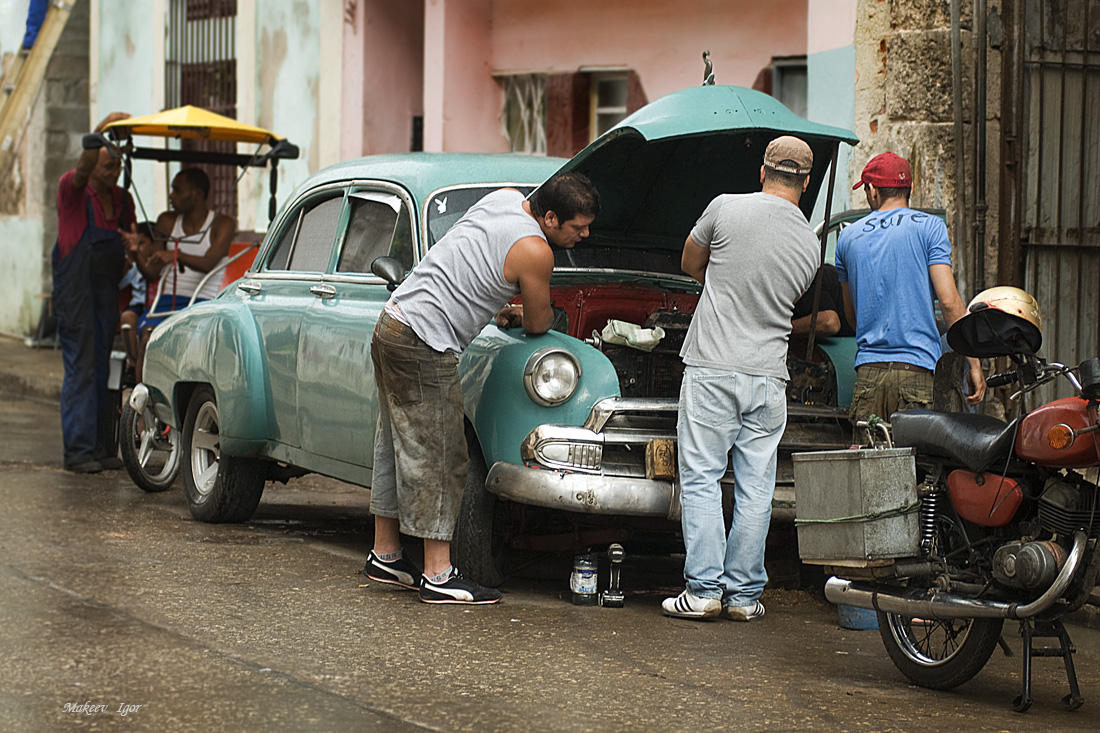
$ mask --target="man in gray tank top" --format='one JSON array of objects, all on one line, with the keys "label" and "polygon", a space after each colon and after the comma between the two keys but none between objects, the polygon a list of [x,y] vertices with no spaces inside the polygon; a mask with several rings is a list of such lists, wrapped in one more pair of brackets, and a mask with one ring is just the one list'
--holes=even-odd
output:
[{"label": "man in gray tank top", "polygon": [[[681,268],[704,286],[681,353],[686,368],[680,395],[677,432],[683,533],[685,544],[685,591],[661,603],[665,615],[705,620],[725,613],[731,620],[748,621],[765,615],[759,599],[767,578],[763,562],[775,479],[777,448],[786,423],[786,354],[794,304],[810,286],[818,267],[818,248],[812,230],[798,205],[812,166],[812,153],[805,141],[785,135],[768,144],[760,172],[763,189],[760,193],[718,196],[708,206],[685,242]],[[733,523],[726,537],[720,484],[731,449],[735,484]]]},{"label": "man in gray tank top", "polygon": [[[528,334],[546,333],[553,321],[549,285],[554,263],[553,247],[569,248],[588,235],[588,227],[599,212],[598,192],[583,174],[565,173],[550,178],[527,200],[514,188],[494,191],[472,207],[441,239],[394,292],[374,330],[371,347],[380,408],[375,444],[371,510],[375,517],[374,544],[363,573],[375,580],[417,590],[421,601],[432,603],[497,603],[502,594],[464,577],[451,565],[450,546],[465,485],[468,463],[462,390],[457,369],[459,355],[491,319],[504,328],[522,326]],[[399,532],[424,540],[424,572],[403,556]],[[506,305],[517,294],[522,296],[523,305]]]}]

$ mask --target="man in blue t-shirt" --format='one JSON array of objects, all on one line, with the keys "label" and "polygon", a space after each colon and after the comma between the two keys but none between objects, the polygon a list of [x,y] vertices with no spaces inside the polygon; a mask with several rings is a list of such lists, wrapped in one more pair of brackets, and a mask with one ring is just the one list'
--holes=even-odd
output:
[{"label": "man in blue t-shirt", "polygon": [[[863,188],[872,213],[844,229],[837,242],[836,263],[847,317],[855,326],[857,343],[856,378],[850,412],[851,421],[865,420],[873,414],[887,420],[894,411],[932,405],[933,372],[941,353],[940,336],[935,320],[933,298],[937,296],[948,327],[967,312],[956,287],[950,263],[951,246],[945,224],[939,217],[908,208],[913,176],[908,161],[892,153],[884,153],[870,159],[854,189]],[[978,359],[968,358],[969,405],[979,404],[985,396],[985,380]]]}]

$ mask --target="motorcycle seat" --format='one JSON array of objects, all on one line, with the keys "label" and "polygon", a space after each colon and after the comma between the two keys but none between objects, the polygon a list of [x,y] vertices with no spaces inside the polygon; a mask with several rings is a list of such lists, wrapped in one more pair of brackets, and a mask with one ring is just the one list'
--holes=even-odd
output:
[{"label": "motorcycle seat", "polygon": [[986,470],[1010,457],[1019,419],[1008,423],[991,416],[974,413],[950,413],[924,409],[913,409],[893,413],[890,419],[894,444],[899,447],[914,447],[919,453],[948,459],[976,473]]}]

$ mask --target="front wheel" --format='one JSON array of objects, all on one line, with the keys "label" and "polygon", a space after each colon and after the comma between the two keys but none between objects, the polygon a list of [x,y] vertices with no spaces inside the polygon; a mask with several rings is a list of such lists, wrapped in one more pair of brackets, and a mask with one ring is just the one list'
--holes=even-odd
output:
[{"label": "front wheel", "polygon": [[215,394],[208,386],[197,388],[189,403],[183,431],[184,453],[186,460],[183,470],[184,480],[190,510],[193,517],[201,521],[213,523],[242,522],[250,518],[256,509],[262,494],[266,477],[263,462],[257,459],[222,455],[219,436],[219,416]]},{"label": "front wheel", "polygon": [[119,431],[121,457],[131,479],[138,487],[147,492],[161,492],[170,488],[178,476],[180,465],[179,432],[157,420],[148,406],[140,413],[136,413],[126,401],[122,408]]},{"label": "front wheel", "polygon": [[897,668],[912,682],[922,687],[939,690],[952,689],[972,679],[985,665],[996,647],[1002,631],[1003,619],[931,619],[911,618],[895,614],[878,612],[879,630],[886,650]]},{"label": "front wheel", "polygon": [[495,588],[499,586],[504,580],[503,566],[504,545],[501,535],[501,529],[497,520],[499,499],[486,488],[487,467],[479,443],[471,427],[467,425],[467,441],[469,457],[469,464],[466,483],[452,543],[452,550],[456,566],[464,575],[485,586]]}]

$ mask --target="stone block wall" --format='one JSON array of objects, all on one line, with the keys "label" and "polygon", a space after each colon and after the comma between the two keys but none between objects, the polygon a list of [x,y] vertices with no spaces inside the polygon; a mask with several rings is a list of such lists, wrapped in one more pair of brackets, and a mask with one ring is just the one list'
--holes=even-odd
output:
[{"label": "stone block wall", "polygon": [[[956,170],[956,134],[950,37],[950,0],[859,0],[855,33],[856,65],[855,126],[862,143],[853,151],[852,172],[854,181],[870,157],[889,150],[907,158],[914,169],[913,207],[945,208],[953,247],[954,268],[961,295],[967,300],[983,287],[975,280],[977,251],[985,258],[987,278],[995,276],[997,196],[996,190],[1000,103],[999,94],[1001,61],[997,49],[987,49],[987,177],[985,201],[989,207],[984,244],[976,242],[969,211],[974,205],[974,72],[976,60],[971,2],[961,1],[962,95],[963,140],[966,160],[961,182]],[[962,217],[958,216],[959,186],[963,185],[966,203]],[[999,13],[995,0],[989,0],[988,16]],[[859,192],[853,193],[853,205],[860,205]]]}]

